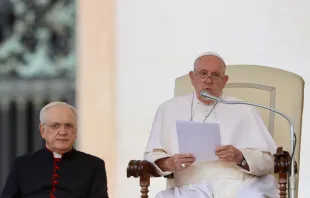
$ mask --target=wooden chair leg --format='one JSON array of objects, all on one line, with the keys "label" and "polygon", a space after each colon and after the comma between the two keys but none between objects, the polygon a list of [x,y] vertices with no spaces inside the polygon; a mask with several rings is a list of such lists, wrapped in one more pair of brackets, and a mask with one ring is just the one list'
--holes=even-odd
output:
[{"label": "wooden chair leg", "polygon": [[150,175],[148,174],[144,174],[140,176],[140,180],[141,192],[140,190],[141,194],[141,198],[148,198],[148,192],[149,192],[148,188],[150,185]]},{"label": "wooden chair leg", "polygon": [[[290,163],[290,156],[288,152],[283,150],[282,146],[276,149],[278,150],[277,151],[275,155],[274,153],[274,172],[277,174],[279,174],[279,181],[278,179],[279,187],[279,191],[280,198],[286,198],[287,196],[287,188],[288,178]],[[296,168],[295,173],[297,173],[297,169]],[[296,166],[298,164],[295,164],[295,168]]]},{"label": "wooden chair leg", "polygon": [[286,198],[287,196],[287,188],[288,174],[286,173],[279,173],[279,182],[278,180],[280,193],[280,198]]}]

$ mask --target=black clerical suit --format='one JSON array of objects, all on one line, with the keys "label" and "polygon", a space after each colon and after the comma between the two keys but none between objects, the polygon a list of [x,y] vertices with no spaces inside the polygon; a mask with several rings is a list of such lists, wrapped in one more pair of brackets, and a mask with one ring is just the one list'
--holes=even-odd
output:
[{"label": "black clerical suit", "polygon": [[0,198],[108,198],[107,187],[107,182],[105,165],[104,161],[94,156],[73,149],[65,154],[60,158],[54,158],[53,153],[45,148],[31,154],[17,157],[14,162],[6,183],[3,190]]}]

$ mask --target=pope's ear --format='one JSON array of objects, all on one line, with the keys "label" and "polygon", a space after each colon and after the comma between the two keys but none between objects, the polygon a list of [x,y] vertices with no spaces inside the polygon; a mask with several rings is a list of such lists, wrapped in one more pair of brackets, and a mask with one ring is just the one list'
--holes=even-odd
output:
[{"label": "pope's ear", "polygon": [[229,78],[226,74],[223,79],[224,81],[224,85],[228,82]]},{"label": "pope's ear", "polygon": [[190,71],[189,74],[191,80],[191,84],[194,85],[194,72],[192,71]]},{"label": "pope's ear", "polygon": [[189,74],[191,81],[195,80],[194,79],[194,75],[195,75],[193,71],[190,71]]}]

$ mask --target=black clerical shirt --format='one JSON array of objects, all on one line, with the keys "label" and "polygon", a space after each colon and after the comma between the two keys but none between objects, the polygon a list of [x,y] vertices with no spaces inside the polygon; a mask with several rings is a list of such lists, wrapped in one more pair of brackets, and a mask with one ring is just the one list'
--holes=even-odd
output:
[{"label": "black clerical shirt", "polygon": [[17,157],[14,162],[10,173],[1,195],[0,198],[108,198],[106,171],[104,161],[94,156],[73,149],[65,154],[60,158],[54,158],[53,153],[45,148],[31,154]]}]

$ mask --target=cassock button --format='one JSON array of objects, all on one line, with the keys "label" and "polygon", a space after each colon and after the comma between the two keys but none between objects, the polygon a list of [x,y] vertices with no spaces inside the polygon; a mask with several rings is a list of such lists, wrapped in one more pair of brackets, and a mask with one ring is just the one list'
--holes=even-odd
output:
[{"label": "cassock button", "polygon": [[58,166],[54,167],[58,170],[61,168]]},{"label": "cassock button", "polygon": [[56,188],[55,187],[51,190],[56,191]]},{"label": "cassock button", "polygon": [[59,162],[62,160],[60,158],[56,158],[56,161]]},{"label": "cassock button", "polygon": [[57,178],[61,177],[59,175],[55,173],[54,176],[55,177],[59,177]]},{"label": "cassock button", "polygon": [[54,184],[59,184],[59,182],[58,181],[54,181]]}]

